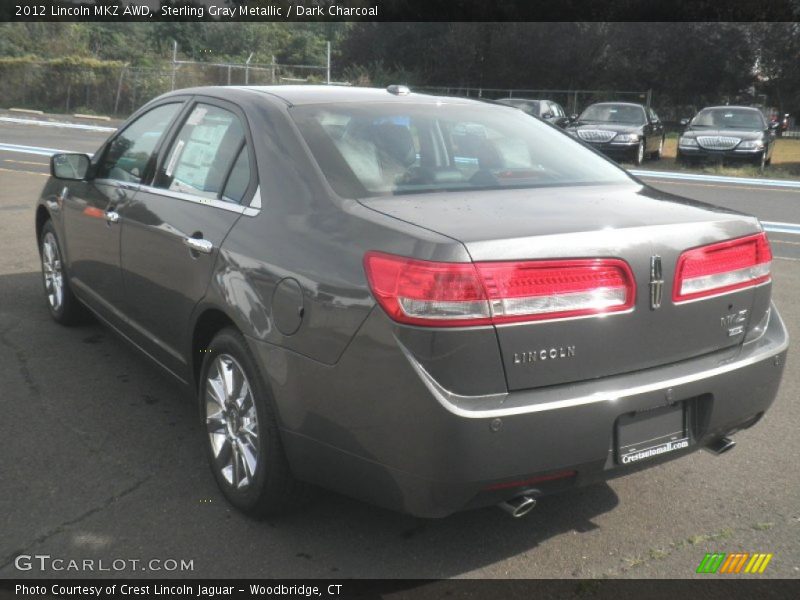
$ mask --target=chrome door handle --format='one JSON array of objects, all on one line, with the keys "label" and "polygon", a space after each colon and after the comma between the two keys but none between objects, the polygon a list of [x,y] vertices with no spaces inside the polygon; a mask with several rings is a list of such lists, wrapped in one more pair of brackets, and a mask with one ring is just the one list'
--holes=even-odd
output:
[{"label": "chrome door handle", "polygon": [[213,249],[213,243],[205,239],[200,238],[186,237],[184,240],[184,244],[190,248],[193,251],[205,254],[210,254]]},{"label": "chrome door handle", "polygon": [[105,217],[107,222],[111,224],[117,223],[120,219],[120,215],[116,211],[112,210],[105,212]]}]

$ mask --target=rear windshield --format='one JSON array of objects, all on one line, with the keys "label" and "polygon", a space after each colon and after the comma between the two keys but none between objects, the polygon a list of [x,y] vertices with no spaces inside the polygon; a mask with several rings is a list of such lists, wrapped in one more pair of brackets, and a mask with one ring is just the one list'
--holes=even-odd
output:
[{"label": "rear windshield", "polygon": [[765,127],[765,123],[762,118],[761,113],[755,110],[741,109],[716,108],[714,109],[704,109],[696,116],[692,122],[692,126],[703,127],[710,127],[740,129],[761,129]]},{"label": "rear windshield", "polygon": [[352,198],[438,191],[515,188],[631,182],[625,172],[555,128],[531,118],[518,110],[490,105],[384,103],[344,104],[294,106],[290,112],[316,160],[333,188],[340,196]]},{"label": "rear windshield", "polygon": [[498,100],[499,103],[505,104],[520,109],[529,114],[537,116],[540,114],[540,102],[536,100],[516,99],[509,98]]},{"label": "rear windshield", "polygon": [[580,116],[580,121],[593,122],[600,122],[619,123],[637,125],[645,124],[645,113],[643,109],[638,106],[619,104],[596,104],[587,108]]}]

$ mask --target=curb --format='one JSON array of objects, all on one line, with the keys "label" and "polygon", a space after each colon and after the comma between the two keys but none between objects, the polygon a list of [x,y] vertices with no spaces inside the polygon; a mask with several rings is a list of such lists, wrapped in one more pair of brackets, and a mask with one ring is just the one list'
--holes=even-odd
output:
[{"label": "curb", "polygon": [[678,172],[651,170],[631,169],[627,171],[636,176],[647,179],[656,179],[695,182],[723,183],[740,185],[744,186],[767,187],[792,188],[800,188],[800,181],[788,179],[758,179],[742,177]]},{"label": "curb", "polygon": [[87,119],[94,120],[105,121],[109,121],[112,119],[108,116],[96,115],[83,114],[78,113],[71,115],[75,118]]},{"label": "curb", "polygon": [[39,110],[28,109],[20,108],[9,108],[8,111],[11,112],[24,113],[28,114],[43,115],[44,113],[43,111]]}]

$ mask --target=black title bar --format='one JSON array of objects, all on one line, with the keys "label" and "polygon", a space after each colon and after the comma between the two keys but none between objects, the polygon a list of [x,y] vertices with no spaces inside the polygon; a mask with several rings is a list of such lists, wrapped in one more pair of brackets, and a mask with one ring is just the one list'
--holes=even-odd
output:
[{"label": "black title bar", "polygon": [[800,21],[800,0],[560,0],[556,2],[536,0],[196,0],[4,0],[0,6],[0,21],[95,21],[118,22],[195,21],[406,21],[500,22],[523,21]]},{"label": "black title bar", "polygon": [[194,598],[217,600],[241,600],[322,598],[327,600],[389,598],[393,600],[448,600],[492,598],[507,600],[536,600],[540,599],[579,600],[674,600],[678,598],[701,598],[705,600],[783,599],[800,597],[800,580],[773,580],[749,577],[733,578],[711,575],[698,580],[483,580],[468,579],[448,580],[226,580],[170,580],[80,579],[0,580],[0,597],[27,598],[66,598],[77,600],[93,598],[112,599]]}]

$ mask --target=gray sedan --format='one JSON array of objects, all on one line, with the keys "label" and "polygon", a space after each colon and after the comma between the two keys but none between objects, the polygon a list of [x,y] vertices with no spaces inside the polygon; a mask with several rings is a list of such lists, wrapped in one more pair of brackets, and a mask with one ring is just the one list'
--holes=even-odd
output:
[{"label": "gray sedan", "polygon": [[312,483],[389,508],[431,518],[495,503],[517,517],[532,509],[538,497],[635,471],[704,448],[723,453],[734,445],[728,435],[757,423],[776,396],[788,343],[786,330],[771,300],[770,245],[756,218],[653,191],[592,149],[513,108],[460,99],[417,95],[395,85],[386,90],[288,86],[186,89],[161,96],[140,109],[93,155],[57,154],[35,213],[46,302],[53,319],[67,326],[92,313],[179,381],[197,405],[212,473],[229,502],[252,515],[271,514],[296,505]]}]

